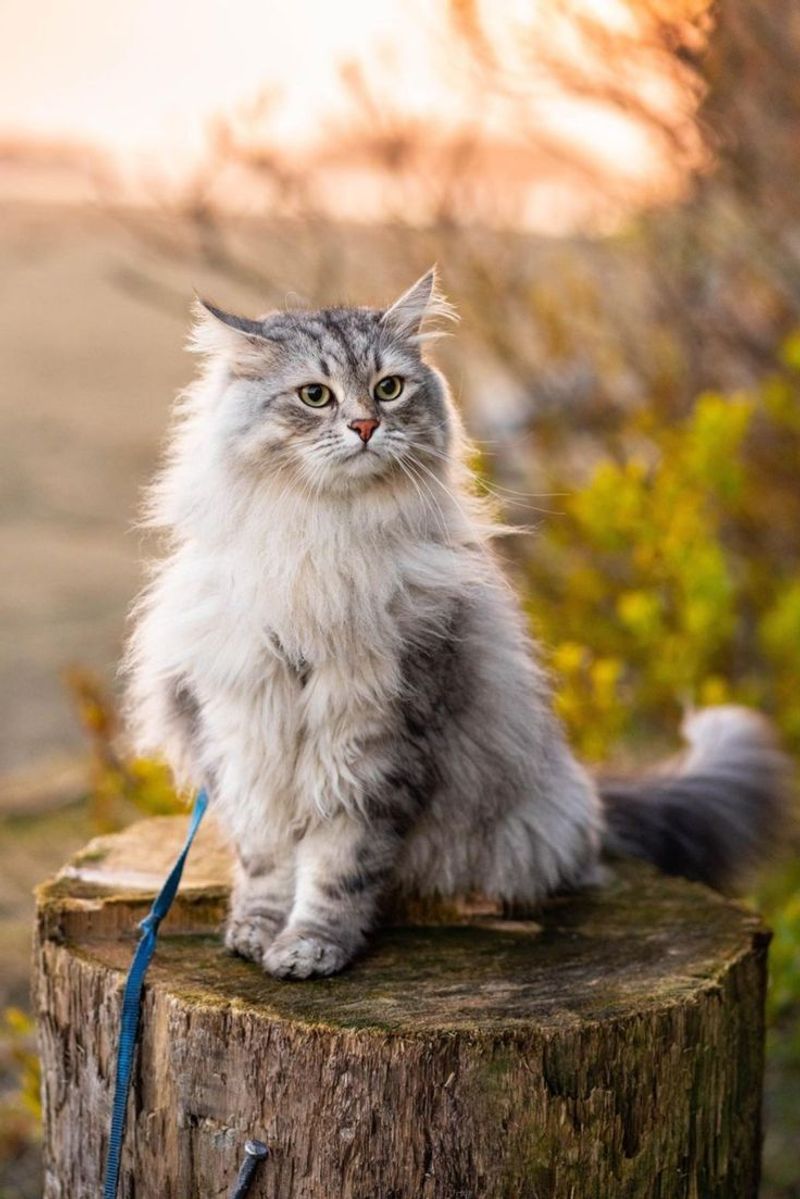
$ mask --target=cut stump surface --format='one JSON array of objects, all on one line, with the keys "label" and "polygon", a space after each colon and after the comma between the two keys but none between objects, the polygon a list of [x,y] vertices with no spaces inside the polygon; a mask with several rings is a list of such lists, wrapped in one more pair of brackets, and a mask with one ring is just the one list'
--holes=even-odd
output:
[{"label": "cut stump surface", "polygon": [[[606,888],[548,902],[533,920],[506,919],[478,910],[416,912],[417,924],[398,924],[379,932],[371,952],[341,977],[312,982],[275,982],[252,964],[226,955],[218,935],[229,891],[230,865],[208,824],[191,853],[180,895],[164,925],[146,988],[141,1041],[129,1104],[120,1194],[125,1199],[210,1199],[229,1193],[248,1136],[266,1140],[273,1151],[250,1194],[258,1199],[755,1199],[758,1185],[766,934],[758,917],[698,885],[662,877],[641,864],[620,864]],[[122,987],[140,920],[184,840],[186,820],[161,817],[93,842],[38,894],[35,992],[43,1067],[46,1199],[94,1199],[100,1192],[111,1098]]]}]

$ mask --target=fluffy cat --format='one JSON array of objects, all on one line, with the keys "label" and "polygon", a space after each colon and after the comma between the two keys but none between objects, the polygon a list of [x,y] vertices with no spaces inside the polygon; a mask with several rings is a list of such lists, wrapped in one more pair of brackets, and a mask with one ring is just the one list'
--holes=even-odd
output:
[{"label": "fluffy cat", "polygon": [[491,550],[492,523],[471,489],[462,430],[444,379],[423,353],[433,323],[452,314],[430,271],[386,310],[347,308],[273,313],[252,321],[200,304],[193,347],[206,357],[205,370],[181,401],[168,462],[151,495],[150,523],[169,531],[170,547],[137,607],[128,661],[131,722],[141,751],[165,755],[182,787],[208,786],[217,818],[236,848],[238,866],[225,943],[278,977],[304,978],[339,971],[363,948],[389,889],[452,895],[476,891],[506,901],[526,902],[594,880],[603,844],[650,858],[665,868],[722,885],[761,848],[778,808],[785,766],[764,720],[740,708],[711,709],[695,716],[686,729],[691,748],[683,768],[645,783],[597,784],[574,758],[551,708],[548,688],[518,606]]}]

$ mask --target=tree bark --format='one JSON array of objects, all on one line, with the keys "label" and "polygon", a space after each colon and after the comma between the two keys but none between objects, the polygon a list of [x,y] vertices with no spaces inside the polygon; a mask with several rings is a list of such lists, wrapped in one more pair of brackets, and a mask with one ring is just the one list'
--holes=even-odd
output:
[{"label": "tree bark", "polygon": [[[269,979],[254,965],[225,955],[218,933],[228,893],[228,863],[209,828],[202,832],[148,976],[123,1156],[120,1195],[126,1199],[212,1199],[229,1194],[248,1136],[268,1141],[272,1155],[258,1172],[251,1199],[755,1199],[758,1185],[767,933],[756,916],[695,884],[662,877],[642,865],[616,865],[608,887],[545,904],[534,919],[502,919],[485,905],[415,912],[421,923],[387,926],[365,959],[339,978],[292,984]],[[123,979],[135,941],[135,929],[182,841],[185,820],[162,817],[94,842],[39,893],[35,983],[43,1072],[46,1199],[95,1199],[101,1192]]]}]

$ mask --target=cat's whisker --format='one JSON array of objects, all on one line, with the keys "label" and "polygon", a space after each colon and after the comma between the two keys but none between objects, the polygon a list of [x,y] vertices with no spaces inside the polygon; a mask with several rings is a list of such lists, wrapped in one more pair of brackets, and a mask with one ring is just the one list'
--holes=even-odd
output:
[{"label": "cat's whisker", "polygon": [[403,436],[397,438],[401,444],[416,448],[436,458],[448,463],[453,463],[457,461],[453,456],[441,451],[436,448]]},{"label": "cat's whisker", "polygon": [[419,469],[423,470],[427,476],[441,488],[465,519],[470,519],[456,496],[430,468],[412,455],[408,455],[406,460],[412,463]]},{"label": "cat's whisker", "polygon": [[306,474],[299,496],[300,502],[309,504],[309,516],[313,521],[318,507],[321,483],[324,476],[324,463],[312,462],[310,466],[310,472]]},{"label": "cat's whisker", "polygon": [[290,489],[304,482],[301,475],[295,470],[288,471],[289,476],[288,480],[279,494],[276,500],[276,506],[280,506]]},{"label": "cat's whisker", "polygon": [[[433,496],[426,486],[424,495],[422,488],[423,481],[411,470],[408,462],[403,460],[402,456],[388,449],[391,461],[396,464],[413,486],[419,498],[422,509],[427,512],[430,506],[434,506],[434,510],[438,509]],[[436,514],[441,523],[442,514],[439,509]],[[444,533],[444,524],[442,528]]]},{"label": "cat's whisker", "polygon": [[428,506],[420,486],[418,482],[399,456],[391,455],[391,459],[399,468],[403,474],[407,477],[418,496],[423,510],[427,510]]},{"label": "cat's whisker", "polygon": [[[564,515],[563,512],[547,509],[521,502],[521,499],[536,498],[546,498],[569,495],[569,493],[530,493],[516,492],[511,489],[501,489],[500,485],[491,482],[470,472],[476,487],[484,490],[500,503],[526,509],[543,515],[554,516]],[[406,439],[405,444],[410,447],[424,450],[428,453],[447,461],[453,460],[432,448],[410,439]],[[508,496],[501,494],[501,490],[508,491]]]},{"label": "cat's whisker", "polygon": [[484,486],[491,487],[498,491],[506,493],[509,495],[526,499],[568,497],[573,493],[567,492],[535,493],[525,492],[510,488],[498,483],[493,480],[489,482],[480,477],[479,482]]},{"label": "cat's whisker", "polygon": [[[470,471],[478,484],[488,490],[507,493],[508,495],[525,499],[532,499],[566,497],[570,495],[570,492],[533,493],[525,492],[510,488],[493,480],[490,482]],[[411,447],[422,450],[426,453],[447,462],[455,462],[459,460],[439,450],[435,447],[411,439],[403,438],[404,442]]]},{"label": "cat's whisker", "polygon": [[526,503],[512,496],[505,496],[496,491],[492,485],[488,484],[483,480],[480,480],[478,484],[502,506],[519,508],[542,515],[549,516],[564,516],[565,512],[557,510],[546,509]]},{"label": "cat's whisker", "polygon": [[398,457],[396,460],[402,469],[416,486],[422,500],[422,494],[419,488],[424,488],[439,524],[444,542],[447,543],[449,539],[446,521],[441,506],[425,480],[414,471],[411,463]]}]

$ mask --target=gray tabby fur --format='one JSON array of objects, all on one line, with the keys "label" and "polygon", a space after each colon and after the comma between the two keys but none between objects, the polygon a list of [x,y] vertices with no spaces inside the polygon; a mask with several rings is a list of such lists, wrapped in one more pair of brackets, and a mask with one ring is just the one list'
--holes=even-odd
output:
[{"label": "gray tabby fur", "polygon": [[[150,523],[167,530],[170,546],[136,608],[128,661],[131,724],[141,751],[166,755],[182,787],[209,786],[219,826],[236,847],[238,864],[226,943],[276,976],[301,978],[339,971],[363,948],[390,889],[449,896],[477,891],[500,900],[526,903],[594,880],[607,824],[598,788],[568,748],[519,608],[492,551],[493,521],[476,497],[465,462],[467,445],[445,381],[424,355],[424,344],[451,313],[431,271],[387,310],[350,308],[274,313],[255,321],[200,304],[193,345],[205,358],[204,371],[180,403],[169,459],[151,494]],[[737,853],[726,856],[726,878],[754,840],[759,821],[772,815],[779,777],[757,782],[766,755],[775,754],[766,728],[738,709],[717,715],[717,723],[748,734],[713,808],[717,835],[724,843],[734,827]],[[642,800],[621,788],[612,797],[614,839],[626,850],[660,856],[654,837],[629,835]],[[321,409],[306,406],[298,390],[311,382],[329,386],[336,401]],[[389,374],[403,377],[404,392],[392,402],[375,399],[375,384]],[[702,787],[679,812],[684,823],[705,804]],[[380,422],[367,443],[351,425],[355,419]]]}]

